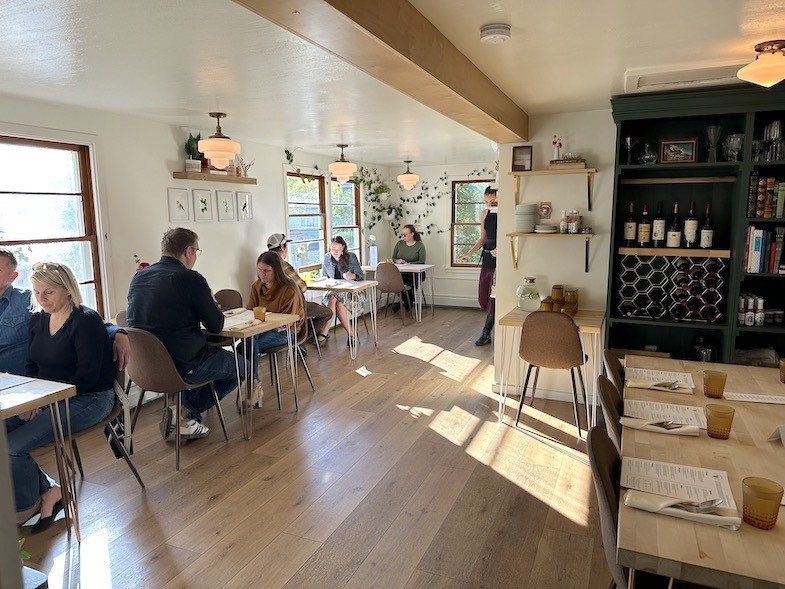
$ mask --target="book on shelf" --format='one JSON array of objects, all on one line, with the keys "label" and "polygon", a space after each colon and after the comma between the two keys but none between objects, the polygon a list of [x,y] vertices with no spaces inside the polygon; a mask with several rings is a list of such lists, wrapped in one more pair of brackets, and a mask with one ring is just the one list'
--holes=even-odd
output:
[{"label": "book on shelf", "polygon": [[782,218],[785,207],[785,182],[779,181],[774,177],[761,177],[756,170],[751,175],[747,206],[747,218]]},{"label": "book on shelf", "polygon": [[760,229],[750,225],[747,231],[744,252],[744,267],[746,273],[785,273],[785,265],[783,255],[783,251],[785,243],[785,227],[777,227],[773,229]]},{"label": "book on shelf", "polygon": [[228,171],[224,170],[211,169],[210,168],[209,173],[213,175],[219,175],[228,176]]},{"label": "book on shelf", "polygon": [[783,218],[783,214],[785,213],[785,181],[780,181],[778,187],[777,194],[777,198],[775,206],[775,218]]},{"label": "book on shelf", "polygon": [[785,227],[775,227],[776,236],[774,241],[775,247],[774,258],[770,268],[772,268],[771,272],[774,273],[781,272],[781,267],[783,244],[785,241]]},{"label": "book on shelf", "polygon": [[569,158],[567,159],[557,159],[549,161],[549,168],[554,169],[586,169],[586,160],[583,158]]},{"label": "book on shelf", "polygon": [[759,174],[757,171],[753,171],[750,175],[750,179],[748,192],[747,213],[747,218],[754,218],[756,215],[756,208],[758,185]]}]

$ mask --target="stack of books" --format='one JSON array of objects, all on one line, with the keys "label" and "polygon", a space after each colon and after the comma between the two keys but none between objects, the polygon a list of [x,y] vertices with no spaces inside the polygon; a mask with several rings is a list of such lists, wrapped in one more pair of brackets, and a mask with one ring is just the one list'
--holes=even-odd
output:
[{"label": "stack of books", "polygon": [[576,157],[577,158],[558,159],[554,160],[550,160],[549,164],[549,168],[554,169],[586,169],[586,161],[584,158]]},{"label": "stack of books", "polygon": [[779,181],[774,177],[768,177],[760,176],[758,171],[754,171],[751,175],[748,193],[747,214],[747,218],[783,218],[785,215],[785,181]]},{"label": "stack of books", "polygon": [[783,264],[783,243],[785,239],[785,227],[775,227],[775,231],[757,228],[753,225],[748,228],[745,247],[745,272],[750,273],[760,273],[785,274],[785,264]]}]

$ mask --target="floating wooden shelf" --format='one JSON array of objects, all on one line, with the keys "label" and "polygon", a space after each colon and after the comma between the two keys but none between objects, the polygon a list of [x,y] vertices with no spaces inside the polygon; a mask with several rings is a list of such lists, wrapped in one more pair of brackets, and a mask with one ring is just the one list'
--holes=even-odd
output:
[{"label": "floating wooden shelf", "polygon": [[670,177],[648,178],[623,178],[619,180],[620,184],[627,185],[651,185],[674,184],[703,184],[726,183],[732,183],[736,181],[736,177],[732,176],[708,176],[706,177]]},{"label": "floating wooden shelf", "polygon": [[594,235],[589,233],[573,234],[547,233],[526,233],[512,232],[506,234],[510,239],[514,268],[517,269],[519,260],[520,245],[518,241],[522,238],[540,238],[563,239],[583,239],[585,242],[585,272],[589,272],[589,244],[590,240]]},{"label": "floating wooden shelf", "polygon": [[515,188],[514,191],[516,205],[520,204],[520,181],[521,177],[546,175],[566,175],[585,174],[587,177],[587,197],[588,211],[592,211],[592,195],[593,175],[598,171],[593,168],[585,168],[583,169],[548,169],[528,171],[512,172],[508,174],[514,177]]},{"label": "floating wooden shelf", "polygon": [[617,252],[621,255],[628,255],[649,256],[672,257],[715,258],[729,259],[731,254],[731,250],[707,249],[667,248],[649,248],[627,247],[620,247]]},{"label": "floating wooden shelf", "polygon": [[173,178],[177,179],[203,181],[242,184],[257,184],[257,178],[222,175],[198,172],[173,172],[172,174]]}]

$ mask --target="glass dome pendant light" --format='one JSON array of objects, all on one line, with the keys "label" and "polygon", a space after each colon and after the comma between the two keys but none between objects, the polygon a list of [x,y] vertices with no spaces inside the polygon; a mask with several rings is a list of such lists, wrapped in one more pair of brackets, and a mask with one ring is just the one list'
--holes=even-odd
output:
[{"label": "glass dome pendant light", "polygon": [[779,83],[785,78],[785,40],[772,40],[755,45],[756,57],[754,61],[740,69],[737,73],[738,78],[767,88]]},{"label": "glass dome pendant light", "polygon": [[407,165],[405,173],[397,176],[397,181],[402,186],[404,190],[411,190],[414,186],[419,180],[419,175],[410,172],[409,166],[412,162],[412,160],[403,160]]},{"label": "glass dome pendant light", "polygon": [[331,174],[335,176],[337,181],[342,184],[348,181],[357,169],[357,165],[345,159],[344,152],[343,153],[344,148],[348,147],[348,144],[337,144],[341,151],[340,159],[328,165],[328,169]]},{"label": "glass dome pendant light", "polygon": [[211,165],[217,169],[225,169],[231,160],[241,151],[241,147],[239,143],[232,140],[221,132],[220,119],[226,117],[226,113],[216,112],[210,112],[209,116],[215,118],[217,123],[216,132],[207,139],[200,140],[198,143],[198,150],[209,160]]}]

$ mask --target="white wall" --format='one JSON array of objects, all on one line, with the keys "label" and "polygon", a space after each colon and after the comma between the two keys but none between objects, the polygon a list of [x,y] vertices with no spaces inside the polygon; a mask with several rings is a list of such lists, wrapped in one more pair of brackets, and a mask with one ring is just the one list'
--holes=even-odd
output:
[{"label": "white wall", "polygon": [[[549,222],[557,223],[562,209],[577,209],[584,219],[584,224],[592,227],[595,236],[590,243],[589,273],[584,273],[584,246],[582,240],[521,239],[518,270],[513,269],[509,238],[501,238],[497,263],[497,321],[517,304],[515,292],[525,276],[534,276],[542,296],[549,295],[552,284],[561,284],[579,289],[580,309],[605,309],[607,287],[614,171],[615,129],[610,110],[593,111],[530,117],[531,143],[533,147],[533,169],[547,169],[549,160],[553,157],[552,136],[563,136],[566,151],[583,154],[588,166],[598,169],[593,182],[592,211],[587,212],[586,191],[586,175],[538,176],[521,178],[521,203],[552,202],[554,214]],[[514,197],[513,178],[506,173],[511,167],[512,144],[500,147],[500,200],[498,233],[503,236],[514,230]],[[550,391],[566,392],[571,390],[566,371],[541,371],[537,393]],[[497,383],[501,363],[500,346],[496,345]],[[513,367],[509,374],[514,377],[516,372]],[[500,336],[497,325],[497,344]]]}]

